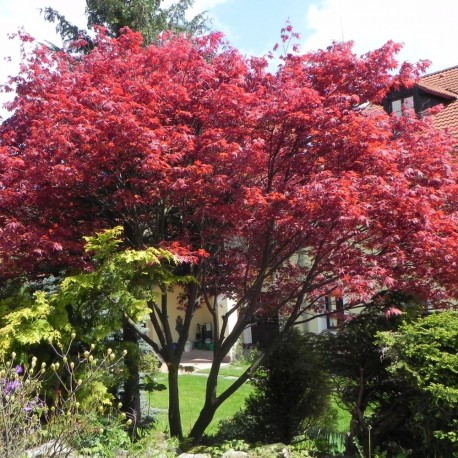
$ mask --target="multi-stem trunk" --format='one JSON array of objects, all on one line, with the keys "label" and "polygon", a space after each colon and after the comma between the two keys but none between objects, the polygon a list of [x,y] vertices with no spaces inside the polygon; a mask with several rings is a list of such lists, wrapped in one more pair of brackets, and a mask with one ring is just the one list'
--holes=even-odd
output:
[{"label": "multi-stem trunk", "polygon": [[170,434],[173,437],[177,437],[181,439],[183,437],[181,420],[179,398],[178,375],[178,364],[174,363],[169,363],[168,366],[169,400],[168,418],[169,422]]},{"label": "multi-stem trunk", "polygon": [[[170,330],[168,321],[164,323],[164,327],[166,336],[161,336],[161,340],[164,345],[162,348],[156,343],[135,324],[132,320],[127,317],[132,330],[148,344],[150,345],[152,350],[159,358],[162,363],[167,363],[168,373],[169,395],[169,411],[168,415],[170,432],[171,436],[175,437],[182,438],[182,431],[179,400],[178,375],[179,362],[181,358],[182,352],[181,346],[172,342]],[[158,328],[159,322],[153,318],[153,327]],[[185,329],[187,335],[188,330]]]},{"label": "multi-stem trunk", "polygon": [[276,350],[281,343],[283,336],[293,325],[298,315],[299,304],[303,301],[301,297],[297,302],[297,305],[284,325],[283,329],[272,339],[269,346],[261,352],[256,359],[251,365],[231,386],[218,396],[216,395],[217,391],[218,374],[224,357],[235,343],[242,333],[247,323],[243,319],[239,321],[230,334],[220,342],[214,352],[213,361],[209,376],[207,381],[206,394],[204,405],[198,417],[189,434],[194,444],[198,443],[202,437],[205,431],[210,424],[219,406],[234,393],[252,376],[265,360],[269,356]]},{"label": "multi-stem trunk", "polygon": [[124,410],[134,416],[137,425],[141,420],[141,403],[140,386],[139,363],[139,357],[138,338],[135,331],[126,320],[124,320],[123,327],[123,342],[130,344],[124,361],[127,371],[127,377],[124,383],[123,406]]},{"label": "multi-stem trunk", "polygon": [[206,429],[212,421],[216,411],[222,402],[216,397],[218,375],[223,356],[219,355],[215,352],[213,361],[209,376],[207,380],[206,395],[204,405],[197,419],[190,432],[190,436],[194,443],[198,443],[202,437]]}]

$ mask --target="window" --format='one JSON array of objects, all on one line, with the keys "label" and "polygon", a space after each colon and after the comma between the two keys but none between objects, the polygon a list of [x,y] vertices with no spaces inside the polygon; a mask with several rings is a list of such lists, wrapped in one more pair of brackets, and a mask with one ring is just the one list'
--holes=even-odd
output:
[{"label": "window", "polygon": [[408,96],[410,97],[400,98],[392,101],[391,104],[391,112],[396,114],[394,115],[399,116],[401,116],[403,108],[404,109],[413,109],[414,107],[414,101],[413,96]]},{"label": "window", "polygon": [[328,313],[326,316],[327,326],[328,329],[335,329],[339,327],[344,321],[344,302],[342,296],[325,296],[326,309]]},{"label": "window", "polygon": [[266,348],[273,339],[279,332],[279,322],[278,315],[274,315],[270,317],[262,317],[255,315],[253,317],[253,322],[251,328],[251,332],[252,342],[257,346],[262,349]]}]

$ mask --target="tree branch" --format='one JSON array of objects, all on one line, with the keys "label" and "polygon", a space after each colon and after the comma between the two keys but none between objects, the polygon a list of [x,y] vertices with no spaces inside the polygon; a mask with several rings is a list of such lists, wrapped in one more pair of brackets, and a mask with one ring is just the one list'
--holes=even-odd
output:
[{"label": "tree branch", "polygon": [[151,347],[153,352],[160,362],[164,364],[164,359],[161,354],[162,352],[158,345],[145,333],[143,331],[131,318],[127,313],[124,313],[124,317],[126,320],[128,325],[137,333],[139,337],[143,340]]}]

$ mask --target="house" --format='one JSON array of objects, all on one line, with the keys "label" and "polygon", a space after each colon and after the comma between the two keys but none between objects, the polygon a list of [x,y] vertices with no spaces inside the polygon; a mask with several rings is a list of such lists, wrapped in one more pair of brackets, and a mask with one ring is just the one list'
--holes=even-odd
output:
[{"label": "house", "polygon": [[[214,326],[222,327],[222,315],[228,312],[234,304],[230,299],[224,298],[218,298],[216,310],[218,315],[215,323],[212,315],[208,309],[203,304],[195,309],[193,316],[189,333],[189,340],[192,345],[191,347],[185,346],[185,351],[189,351],[192,348],[207,350],[213,350],[213,341],[215,334]],[[181,291],[178,287],[167,293],[167,299],[168,305],[167,310],[169,323],[170,323],[172,338],[174,342],[178,341],[184,317],[184,312],[179,298]],[[146,325],[149,337],[156,343],[161,344],[150,320],[147,320]],[[228,320],[228,333],[232,330],[237,316],[234,313]]]},{"label": "house", "polygon": [[448,129],[452,134],[458,138],[458,66],[453,67],[442,70],[423,76],[418,83],[408,89],[402,88],[396,91],[392,91],[386,98],[383,103],[384,110],[389,114],[394,113],[397,115],[401,114],[402,106],[414,109],[418,116],[421,116],[424,111],[441,104],[444,108],[438,113],[434,115],[433,122],[435,126],[439,128]]},{"label": "house", "polygon": [[[446,129],[458,140],[458,66],[449,68],[425,75],[411,88],[403,88],[391,91],[382,103],[383,108],[387,114],[401,116],[403,108],[414,109],[415,113],[421,117],[424,111],[439,105],[443,106],[441,111],[433,115],[433,123],[437,128]],[[303,325],[303,330],[318,333],[328,330],[332,331],[338,328],[345,320],[345,315],[349,313],[358,313],[358,308],[351,311],[345,311],[345,298],[336,294],[325,298],[322,305],[322,311],[329,314],[314,319]],[[310,312],[304,319],[312,317],[314,313]]]}]

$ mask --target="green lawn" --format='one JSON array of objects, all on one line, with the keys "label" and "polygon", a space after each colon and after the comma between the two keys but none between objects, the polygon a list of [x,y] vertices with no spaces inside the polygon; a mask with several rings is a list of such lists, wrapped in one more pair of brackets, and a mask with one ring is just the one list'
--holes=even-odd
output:
[{"label": "green lawn", "polygon": [[[208,374],[209,370],[201,370],[191,374],[180,374],[179,383],[181,412],[184,435],[188,433],[199,413],[203,404],[206,382],[207,378],[204,374]],[[241,388],[224,403],[217,411],[215,417],[206,432],[208,434],[216,433],[218,424],[223,419],[230,418],[243,407],[245,398],[252,392],[252,387],[249,383],[245,383]],[[167,432],[168,430],[167,410],[168,406],[168,390],[153,392],[150,396],[151,407],[161,409],[161,411],[158,416],[157,430]],[[224,377],[236,377],[242,374],[248,366],[244,365],[232,364],[221,369],[218,384],[218,392],[220,393],[232,384],[233,380]],[[350,414],[346,411],[341,409],[334,399],[331,406],[337,411],[337,431],[345,433],[349,430]],[[167,373],[158,373],[157,381],[167,386]]]},{"label": "green lawn", "polygon": [[[219,374],[220,376],[229,377],[238,377],[243,374],[248,367],[249,367],[249,363],[233,363],[228,366],[221,367]],[[205,369],[197,371],[197,373],[205,374],[209,374],[210,370],[211,369]]]},{"label": "green lawn", "polygon": [[[179,383],[181,414],[183,429],[185,435],[189,432],[199,413],[202,408],[207,378],[205,375],[200,375],[196,374],[181,374],[179,377]],[[239,410],[243,407],[245,398],[251,393],[252,389],[250,383],[246,383],[224,403],[220,407],[217,411],[215,417],[206,432],[208,434],[215,433],[220,420],[231,417]],[[158,420],[157,429],[160,431],[168,431],[167,411],[168,405],[168,390],[153,392],[150,396],[151,407],[162,409],[157,418]],[[223,374],[219,377],[218,386],[218,393],[222,392],[232,384],[234,380],[225,379]],[[157,378],[157,381],[167,386],[167,373],[160,373]],[[235,376],[243,370],[239,368],[228,372],[231,376]]]}]

